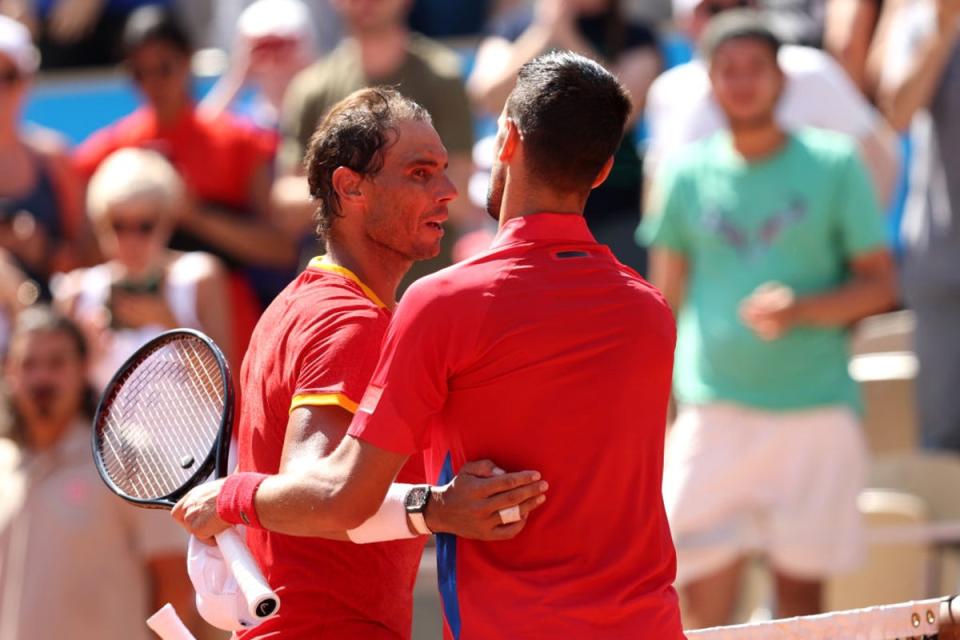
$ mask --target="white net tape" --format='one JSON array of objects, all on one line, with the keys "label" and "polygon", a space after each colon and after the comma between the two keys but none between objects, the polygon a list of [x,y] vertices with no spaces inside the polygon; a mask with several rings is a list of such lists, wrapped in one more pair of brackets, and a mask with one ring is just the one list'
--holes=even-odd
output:
[{"label": "white net tape", "polygon": [[950,605],[952,598],[932,599],[803,617],[751,624],[722,627],[685,632],[689,640],[759,640],[798,639],[837,640],[888,640],[911,638],[936,637],[942,623],[954,623]]}]

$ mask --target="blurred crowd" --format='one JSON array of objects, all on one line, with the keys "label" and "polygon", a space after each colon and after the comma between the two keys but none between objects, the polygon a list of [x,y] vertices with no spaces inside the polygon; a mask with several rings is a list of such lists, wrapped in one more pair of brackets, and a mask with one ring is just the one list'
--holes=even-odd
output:
[{"label": "blurred crowd", "polygon": [[[839,133],[852,144],[854,168],[865,180],[819,196],[877,219],[898,262],[898,301],[916,314],[917,391],[923,446],[960,452],[960,133],[960,2],[956,0],[672,0],[432,0],[0,0],[0,354],[3,358],[0,440],[0,640],[64,637],[136,638],[116,612],[134,609],[138,621],[165,601],[183,601],[182,541],[160,516],[111,504],[90,466],[83,424],[90,420],[90,399],[138,346],[164,330],[182,326],[203,330],[219,343],[236,369],[261,311],[311,257],[319,253],[303,160],[312,132],[329,107],[364,85],[392,85],[427,108],[450,156],[448,173],[458,190],[439,257],[416,265],[405,283],[483,250],[497,229],[484,210],[496,121],[521,65],[550,49],[570,49],[600,61],[619,77],[633,98],[634,107],[610,176],[590,197],[585,214],[592,232],[624,262],[646,276],[649,244],[679,249],[662,229],[636,232],[643,214],[674,181],[674,159],[728,125],[729,107],[718,99],[703,40],[711,22],[731,9],[762,9],[784,44],[775,57],[785,80],[775,106],[776,121],[788,132],[813,127]],[[46,74],[119,65],[137,90],[143,105],[71,148],[62,134],[24,120],[23,112],[36,80]],[[141,585],[123,596],[143,605],[116,606],[114,589],[101,616],[82,582],[56,581],[80,618],[50,614],[48,570],[64,575],[64,564],[99,579]],[[198,97],[191,62],[199,48],[225,49],[228,63],[211,90]],[[711,228],[741,252],[757,252],[754,242],[718,211]],[[821,248],[800,244],[786,249],[809,263],[835,259],[825,245],[855,241],[826,235]],[[789,163],[770,167],[769,184],[803,184],[806,174]],[[718,270],[690,288],[735,288]],[[787,210],[761,240],[769,244],[793,219]],[[746,68],[734,93],[754,91]],[[677,359],[699,357],[681,347]],[[832,357],[847,358],[841,341]],[[105,565],[128,574],[108,577]],[[69,550],[52,537],[70,537]],[[92,567],[106,553],[112,560]]]}]

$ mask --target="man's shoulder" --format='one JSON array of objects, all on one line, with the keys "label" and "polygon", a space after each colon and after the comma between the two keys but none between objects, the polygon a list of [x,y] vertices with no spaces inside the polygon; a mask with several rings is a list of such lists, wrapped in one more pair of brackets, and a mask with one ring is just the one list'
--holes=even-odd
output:
[{"label": "man's shoulder", "polygon": [[439,81],[450,81],[461,82],[462,70],[462,64],[460,58],[454,50],[438,42],[420,34],[412,33],[408,45],[408,54],[432,76]]},{"label": "man's shoulder", "polygon": [[308,267],[288,290],[289,301],[299,313],[310,315],[327,315],[334,317],[353,315],[362,318],[381,317],[386,306],[367,288],[358,281],[352,278],[334,273]]},{"label": "man's shoulder", "polygon": [[105,155],[111,150],[126,146],[133,146],[152,136],[151,118],[145,109],[141,108],[129,114],[94,131],[76,148],[75,154],[81,157],[90,153],[101,153]]},{"label": "man's shoulder", "polygon": [[368,330],[382,333],[389,322],[389,315],[382,306],[373,300],[351,281],[337,275],[308,268],[274,299],[262,316],[257,328],[270,333],[278,331],[286,335],[300,335],[308,339],[340,331],[347,327],[352,327],[358,331]]},{"label": "man's shoulder", "polygon": [[837,162],[847,161],[853,158],[859,157],[857,142],[851,136],[841,133],[824,129],[810,127],[797,130],[792,135],[799,146],[808,154],[814,157],[826,161]]},{"label": "man's shoulder", "polygon": [[482,304],[487,294],[495,289],[500,276],[509,270],[510,257],[501,250],[491,249],[425,276],[415,281],[404,294],[401,304],[429,307],[433,313],[471,313],[477,304]]}]

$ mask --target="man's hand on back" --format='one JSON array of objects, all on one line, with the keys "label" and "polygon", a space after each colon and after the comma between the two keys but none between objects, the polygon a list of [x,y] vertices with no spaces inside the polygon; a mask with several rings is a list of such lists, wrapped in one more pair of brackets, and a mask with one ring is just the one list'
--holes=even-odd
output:
[{"label": "man's hand on back", "polygon": [[[516,536],[525,526],[529,513],[544,503],[548,486],[546,482],[541,480],[539,472],[529,471],[506,473],[498,468],[491,460],[467,462],[452,481],[446,485],[434,488],[425,513],[426,524],[434,532],[452,533],[462,537],[483,540],[504,540]],[[509,524],[503,524],[499,511],[518,505],[520,512],[520,520]]]}]

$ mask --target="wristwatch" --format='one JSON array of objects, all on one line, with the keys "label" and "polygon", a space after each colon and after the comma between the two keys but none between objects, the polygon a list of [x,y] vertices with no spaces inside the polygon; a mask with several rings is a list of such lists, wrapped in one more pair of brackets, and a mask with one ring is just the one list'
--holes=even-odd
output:
[{"label": "wristwatch", "polygon": [[425,519],[425,511],[428,504],[431,491],[431,485],[418,485],[411,488],[407,493],[404,499],[404,505],[407,515],[415,530],[419,533],[424,535],[428,535],[433,532],[427,527]]}]

